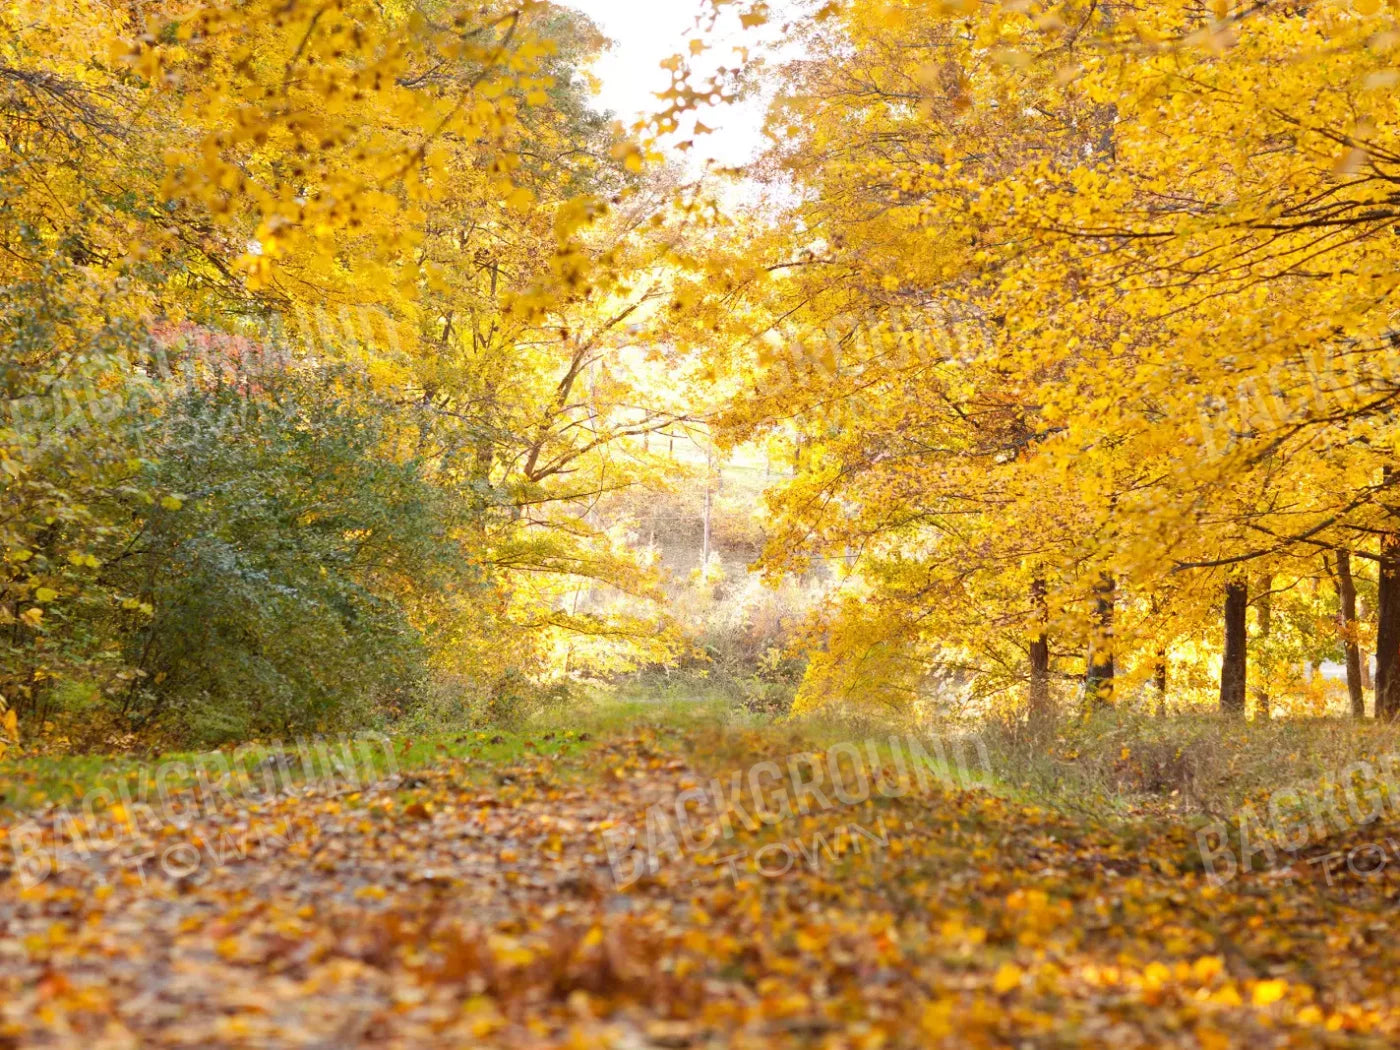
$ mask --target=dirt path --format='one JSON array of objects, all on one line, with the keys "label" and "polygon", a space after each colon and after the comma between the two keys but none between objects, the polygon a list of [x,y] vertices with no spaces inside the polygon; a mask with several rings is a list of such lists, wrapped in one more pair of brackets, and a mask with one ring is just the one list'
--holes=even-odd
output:
[{"label": "dirt path", "polygon": [[[532,759],[473,782],[460,762],[358,791],[315,789],[272,799],[229,799],[155,829],[104,823],[109,839],[64,857],[45,881],[26,886],[16,867],[0,889],[0,1046],[111,1047],[710,1047],[1395,1045],[1400,1027],[1389,871],[1372,880],[1247,879],[1215,891],[1189,865],[1194,844],[1185,829],[1143,830],[1134,842],[1090,832],[983,792],[908,781],[900,798],[878,790],[872,769],[866,798],[838,799],[828,781],[818,806],[791,764],[793,745],[771,736],[660,738],[646,732],[565,760]],[[729,801],[725,818],[706,805],[717,790]]]}]

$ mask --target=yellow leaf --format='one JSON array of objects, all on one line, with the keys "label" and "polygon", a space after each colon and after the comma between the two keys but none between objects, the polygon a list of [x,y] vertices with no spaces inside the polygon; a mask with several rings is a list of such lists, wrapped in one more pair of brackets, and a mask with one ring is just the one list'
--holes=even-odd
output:
[{"label": "yellow leaf", "polygon": [[1006,962],[999,968],[994,978],[993,987],[998,994],[1003,994],[1019,986],[1024,975],[1024,971],[1014,963]]},{"label": "yellow leaf", "polygon": [[1287,982],[1281,979],[1258,982],[1253,988],[1252,999],[1255,1006],[1264,1007],[1279,1001],[1285,996],[1287,989]]},{"label": "yellow leaf", "polygon": [[952,1020],[953,1000],[941,1000],[926,1004],[922,1014],[921,1025],[924,1035],[932,1039],[942,1039],[952,1034],[953,1028]]},{"label": "yellow leaf", "polygon": [[1196,960],[1192,967],[1194,978],[1201,983],[1208,983],[1221,974],[1224,968],[1223,959],[1218,956],[1204,956]]}]

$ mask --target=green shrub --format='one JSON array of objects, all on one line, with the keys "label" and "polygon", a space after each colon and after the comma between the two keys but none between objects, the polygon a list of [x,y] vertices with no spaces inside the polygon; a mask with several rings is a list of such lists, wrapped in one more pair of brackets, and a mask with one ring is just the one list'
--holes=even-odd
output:
[{"label": "green shrub", "polygon": [[287,374],[255,399],[233,390],[189,392],[145,435],[149,465],[143,487],[171,494],[162,504],[130,507],[141,522],[127,555],[115,563],[113,576],[121,591],[153,611],[129,613],[122,636],[125,660],[141,674],[116,700],[136,728],[155,728],[199,744],[365,723],[380,711],[413,703],[427,676],[427,644],[409,603],[471,573],[451,535],[455,526],[449,500],[428,478],[423,464],[392,455],[388,415],[361,400],[335,399],[335,376]]}]

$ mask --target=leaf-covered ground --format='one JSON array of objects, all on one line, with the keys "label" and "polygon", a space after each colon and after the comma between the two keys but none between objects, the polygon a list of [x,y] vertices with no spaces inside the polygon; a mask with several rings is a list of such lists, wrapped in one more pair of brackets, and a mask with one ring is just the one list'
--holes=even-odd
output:
[{"label": "leaf-covered ground", "polygon": [[[1293,877],[1249,876],[1217,890],[1206,884],[1188,827],[1153,823],[1089,830],[1050,812],[982,791],[934,786],[746,830],[706,851],[666,859],[632,886],[617,888],[601,835],[629,823],[645,844],[646,812],[725,772],[803,750],[788,734],[636,731],[560,755],[524,754],[486,769],[467,755],[357,791],[305,785],[275,797],[236,797],[151,829],[120,809],[101,820],[111,840],[92,843],[39,885],[24,886],[13,871],[0,888],[0,1047],[534,1047],[1393,1046],[1400,1037],[1400,950],[1392,931],[1395,865],[1366,880],[1303,865]],[[182,875],[157,860],[175,842],[201,852],[202,864]],[[770,871],[795,856],[790,872],[771,878],[754,871],[751,852],[764,843],[790,844],[768,854]],[[881,829],[884,844],[850,829]],[[821,834],[831,847],[804,855]],[[749,850],[732,868],[719,858]]]}]

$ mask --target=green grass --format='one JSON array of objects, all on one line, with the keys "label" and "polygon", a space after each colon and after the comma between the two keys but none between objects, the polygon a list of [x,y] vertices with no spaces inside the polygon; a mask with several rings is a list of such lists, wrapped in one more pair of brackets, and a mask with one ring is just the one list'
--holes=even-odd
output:
[{"label": "green grass", "polygon": [[[708,726],[755,724],[753,717],[692,682],[659,696],[643,687],[629,684],[614,691],[590,690],[567,706],[539,712],[519,726],[496,729],[439,729],[415,734],[389,733],[393,759],[379,746],[356,750],[354,768],[364,780],[386,775],[395,769],[402,775],[444,764],[459,764],[469,779],[483,778],[535,755],[567,760],[583,754],[602,741],[647,728],[661,735],[679,735]],[[269,781],[279,788],[305,782],[305,770],[294,745],[280,748],[265,743],[207,752],[172,752],[155,755],[14,755],[0,762],[0,820],[52,805],[100,809],[123,799],[157,798],[162,787],[171,793],[195,789],[203,782],[215,786],[225,774],[257,786]],[[289,759],[285,769],[272,764],[280,753]],[[340,753],[336,740],[325,741],[332,754]],[[324,768],[319,756],[312,762],[318,772]]]},{"label": "green grass", "polygon": [[[203,782],[215,786],[226,776],[235,783],[242,778],[255,787],[269,782],[279,788],[306,782],[307,767],[295,748],[253,745],[219,751],[170,753],[150,757],[130,755],[20,756],[0,762],[0,816],[31,811],[51,804],[82,807],[88,799],[97,810],[122,799],[156,798],[163,787],[169,794],[195,788]],[[363,782],[397,771],[402,775],[452,761],[487,771],[513,764],[530,754],[566,757],[586,751],[592,738],[587,732],[546,730],[541,733],[526,731],[476,731],[415,737],[388,737],[394,753],[392,760],[381,746],[354,748],[352,768]],[[343,753],[339,741],[326,741],[327,751],[311,750],[311,768],[317,776],[326,771],[325,756]],[[287,759],[285,767],[275,764],[279,754]]]}]

